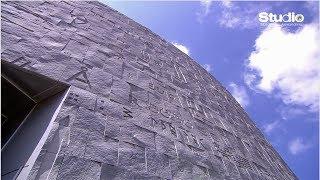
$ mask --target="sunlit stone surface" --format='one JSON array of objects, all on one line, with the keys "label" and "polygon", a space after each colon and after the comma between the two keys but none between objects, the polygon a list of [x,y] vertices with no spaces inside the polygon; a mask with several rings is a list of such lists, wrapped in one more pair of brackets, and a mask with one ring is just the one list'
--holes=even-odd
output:
[{"label": "sunlit stone surface", "polygon": [[225,88],[196,62],[153,32],[107,6],[97,2],[1,2],[2,15],[1,50],[2,60],[18,65],[24,68],[69,84],[71,88],[51,131],[49,136],[29,174],[28,179],[111,179],[275,179],[296,179],[296,177],[235,100]]}]

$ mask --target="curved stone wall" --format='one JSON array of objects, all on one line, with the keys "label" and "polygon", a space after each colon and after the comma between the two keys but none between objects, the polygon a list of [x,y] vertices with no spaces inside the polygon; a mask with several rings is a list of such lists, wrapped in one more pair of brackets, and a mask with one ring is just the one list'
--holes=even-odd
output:
[{"label": "curved stone wall", "polygon": [[96,2],[1,2],[2,15],[1,44],[2,60],[15,64],[29,70],[69,84],[71,88],[67,98],[56,120],[49,136],[29,174],[28,179],[41,179],[47,177],[51,179],[253,179],[296,179],[296,177],[235,100],[226,89],[196,62],[160,37],[141,25],[103,4]]}]

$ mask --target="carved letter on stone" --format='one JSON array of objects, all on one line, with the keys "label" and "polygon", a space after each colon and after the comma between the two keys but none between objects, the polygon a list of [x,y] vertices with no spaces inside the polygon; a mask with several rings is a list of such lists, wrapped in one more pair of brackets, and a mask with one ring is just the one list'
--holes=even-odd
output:
[{"label": "carved letter on stone", "polygon": [[91,88],[90,81],[88,79],[87,74],[88,68],[86,67],[81,67],[81,71],[75,74],[66,80],[68,82],[74,80],[76,80],[86,84],[90,87],[88,88]]},{"label": "carved letter on stone", "polygon": [[124,113],[124,117],[134,118],[133,117],[131,114],[132,112],[126,108],[124,107],[123,107],[124,111],[123,111]]}]

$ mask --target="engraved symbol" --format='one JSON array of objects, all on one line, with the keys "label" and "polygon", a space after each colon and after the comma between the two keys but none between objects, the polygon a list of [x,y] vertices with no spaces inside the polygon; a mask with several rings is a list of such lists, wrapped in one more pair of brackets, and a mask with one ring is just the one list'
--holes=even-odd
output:
[{"label": "engraved symbol", "polygon": [[66,80],[68,82],[74,80],[76,80],[86,84],[90,87],[88,88],[91,88],[91,85],[89,80],[88,79],[87,74],[88,68],[86,67],[81,67],[81,71],[75,74]]},{"label": "engraved symbol", "polygon": [[162,107],[160,110],[160,111],[163,116],[167,118],[170,118],[171,117],[170,112],[167,108],[165,111]]},{"label": "engraved symbol", "polygon": [[74,19],[74,24],[85,24],[89,21],[83,16],[79,16]]},{"label": "engraved symbol", "polygon": [[79,95],[74,93],[70,93],[70,95],[66,98],[73,104],[77,104],[79,100]]},{"label": "engraved symbol", "polygon": [[246,158],[239,156],[235,156],[234,159],[236,160],[234,160],[237,166],[241,168],[247,168],[251,169],[251,166],[249,160],[246,159]]},{"label": "engraved symbol", "polygon": [[97,100],[96,102],[96,106],[95,109],[97,109],[102,115],[106,116],[107,115],[105,109],[105,101],[100,99],[101,100]]},{"label": "engraved symbol", "polygon": [[140,108],[146,108],[147,105],[146,104],[144,101],[139,100],[131,94],[129,96],[131,104],[134,106],[136,106]]},{"label": "engraved symbol", "polygon": [[149,88],[153,90],[155,89],[154,86],[154,84],[150,82],[149,84]]},{"label": "engraved symbol", "polygon": [[123,106],[124,112],[123,110],[124,114],[125,112],[124,117],[134,118],[133,117],[131,114],[132,112],[126,108],[124,107]]},{"label": "engraved symbol", "polygon": [[175,111],[172,113],[172,117],[179,118],[181,117],[181,115],[179,111]]},{"label": "engraved symbol", "polygon": [[196,138],[192,133],[191,135],[192,139],[195,144],[199,145],[197,139]]},{"label": "engraved symbol", "polygon": [[182,141],[183,142],[189,142],[188,134],[185,130],[181,129],[180,129],[179,133],[180,131],[180,138]]},{"label": "engraved symbol", "polygon": [[171,134],[172,134],[176,137],[177,136],[175,127],[171,124],[173,123],[169,123],[169,126]]},{"label": "engraved symbol", "polygon": [[154,113],[159,113],[158,108],[156,105],[150,103],[149,110]]},{"label": "engraved symbol", "polygon": [[61,125],[67,127],[69,126],[70,120],[70,116],[69,115],[59,120],[59,125]]},{"label": "engraved symbol", "polygon": [[[203,140],[204,141],[204,139],[201,138],[199,138],[199,142],[200,142],[199,147],[205,148],[204,149],[208,149],[208,148],[206,148],[205,144],[204,144]],[[210,148],[209,149],[210,149]]]},{"label": "engraved symbol", "polygon": [[105,136],[105,141],[108,142],[108,141],[119,142],[119,140],[113,137],[106,135]]},{"label": "engraved symbol", "polygon": [[168,96],[169,102],[173,102],[175,99],[174,95],[170,93],[168,93]]},{"label": "engraved symbol", "polygon": [[131,94],[128,96],[130,97],[130,101],[132,105],[136,105],[140,107],[137,101],[139,100],[136,98]]},{"label": "engraved symbol", "polygon": [[174,67],[175,70],[174,77],[180,81],[184,83],[186,83],[187,82],[185,77],[180,67],[182,66],[180,66],[175,64]]},{"label": "engraved symbol", "polygon": [[162,130],[166,129],[165,122],[163,122],[163,121],[159,119],[160,120],[157,120],[153,118],[152,117],[153,123],[153,127],[159,127],[159,125]]},{"label": "engraved symbol", "polygon": [[131,81],[132,79],[133,81],[134,77],[133,73],[128,73],[128,77]]},{"label": "engraved symbol", "polygon": [[13,61],[12,62],[12,63],[17,65],[21,67],[25,67],[27,65],[31,63],[31,61],[27,60],[23,57],[21,57]]},{"label": "engraved symbol", "polygon": [[156,87],[156,91],[161,94],[164,94],[164,90],[160,87]]}]

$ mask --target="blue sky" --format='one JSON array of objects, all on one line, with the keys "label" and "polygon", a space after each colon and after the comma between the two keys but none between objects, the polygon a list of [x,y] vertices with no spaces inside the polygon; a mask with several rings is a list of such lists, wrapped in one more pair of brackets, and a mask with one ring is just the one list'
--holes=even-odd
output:
[{"label": "blue sky", "polygon": [[[319,43],[318,14],[319,9],[318,2],[232,2],[226,1],[222,2],[198,1],[172,2],[164,1],[160,2],[118,1],[105,2],[115,9],[147,27],[168,41],[174,44],[203,66],[227,88],[244,108],[294,172],[302,180],[319,180],[319,158],[319,124],[320,51],[317,42]],[[287,26],[283,24],[260,24],[257,15],[261,12],[265,12],[277,14],[284,14],[290,12],[304,15],[304,21],[298,26]]]}]

